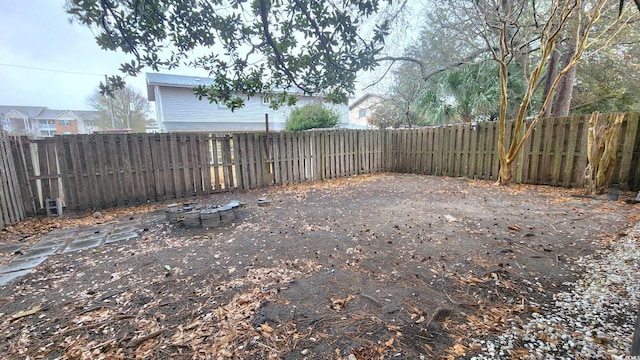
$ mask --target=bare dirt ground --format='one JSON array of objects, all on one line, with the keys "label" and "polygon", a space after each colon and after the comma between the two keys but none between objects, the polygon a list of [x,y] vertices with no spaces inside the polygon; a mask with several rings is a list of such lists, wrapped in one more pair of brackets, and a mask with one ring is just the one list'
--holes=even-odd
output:
[{"label": "bare dirt ground", "polygon": [[[236,199],[245,203],[236,224],[214,230],[181,228],[159,221],[134,240],[105,245],[88,251],[53,255],[28,275],[0,289],[0,357],[12,359],[60,358],[259,359],[366,359],[458,358],[473,353],[468,338],[499,335],[507,318],[525,318],[578,274],[571,263],[617,237],[639,220],[637,205],[576,196],[582,191],[548,187],[520,186],[499,187],[485,181],[397,174],[382,174],[242,193],[214,195],[197,200],[205,205],[220,204]],[[83,217],[29,220],[2,234],[2,243],[13,241],[35,242],[43,229],[101,223],[164,208],[160,205],[105,212],[102,218]],[[265,196],[271,205],[259,208],[256,201]]]}]

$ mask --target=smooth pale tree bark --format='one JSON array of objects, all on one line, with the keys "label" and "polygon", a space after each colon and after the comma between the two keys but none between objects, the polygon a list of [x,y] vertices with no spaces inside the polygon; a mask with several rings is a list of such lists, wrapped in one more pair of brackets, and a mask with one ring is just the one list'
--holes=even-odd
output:
[{"label": "smooth pale tree bark", "polygon": [[[508,36],[510,27],[518,20],[509,14],[501,14],[497,17],[501,22],[490,24],[486,23],[485,27],[494,33],[497,31],[499,35],[498,48],[492,50],[493,57],[500,65],[500,103],[498,141],[499,166],[498,183],[505,185],[510,183],[513,175],[513,166],[525,142],[531,135],[536,126],[546,114],[561,80],[578,62],[586,49],[597,44],[589,39],[590,33],[602,15],[602,12],[609,3],[605,0],[600,0],[590,5],[588,14],[581,13],[580,9],[584,1],[576,0],[575,1],[553,2],[555,6],[550,13],[551,17],[547,19],[541,32],[539,62],[533,69],[528,78],[528,85],[522,100],[516,116],[514,130],[508,143],[505,137],[507,122],[507,112],[506,107],[507,101],[508,65],[513,57],[514,51],[511,46],[513,39]],[[552,81],[542,106],[525,129],[525,122],[534,92],[543,74],[543,69],[554,50],[561,33],[565,32],[565,27],[570,21],[574,30],[575,50],[572,56],[565,59],[563,66]],[[605,34],[615,28],[608,41],[604,41],[605,46],[619,33],[624,26],[619,19],[599,28],[599,34]],[[491,46],[492,42],[487,35],[484,40]],[[520,16],[521,12],[514,15]]]},{"label": "smooth pale tree bark", "polygon": [[618,146],[618,139],[624,115],[620,114],[613,119],[609,118],[603,124],[599,125],[598,122],[599,113],[592,114],[588,123],[587,155],[588,161],[585,171],[585,186],[587,191],[592,194],[602,194],[606,189],[616,164],[616,154]]}]

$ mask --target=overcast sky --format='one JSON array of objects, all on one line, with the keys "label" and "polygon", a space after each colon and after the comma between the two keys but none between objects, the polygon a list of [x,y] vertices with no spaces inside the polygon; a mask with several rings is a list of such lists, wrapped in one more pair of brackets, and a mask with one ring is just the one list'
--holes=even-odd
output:
[{"label": "overcast sky", "polygon": [[[101,50],[96,43],[90,30],[78,24],[71,24],[64,10],[65,0],[28,0],[24,1],[0,0],[0,105],[46,106],[52,109],[60,109],[91,110],[90,106],[86,104],[86,99],[98,86],[104,75],[122,75],[119,71],[120,64],[128,59],[124,54]],[[128,77],[126,81],[146,96],[146,90],[144,74],[136,78]],[[173,73],[189,75],[206,76],[206,71],[198,71],[191,69],[182,69]]]},{"label": "overcast sky", "polygon": [[[44,106],[54,109],[91,110],[85,99],[96,90],[104,75],[122,75],[118,69],[121,63],[130,59],[123,54],[110,51],[103,51],[97,45],[89,28],[76,24],[71,24],[64,8],[65,0],[0,0],[0,105]],[[146,96],[145,75],[141,75],[136,78],[129,77],[124,80]],[[170,72],[176,74],[207,77],[207,71],[182,68]],[[368,89],[363,92],[376,91]]]}]

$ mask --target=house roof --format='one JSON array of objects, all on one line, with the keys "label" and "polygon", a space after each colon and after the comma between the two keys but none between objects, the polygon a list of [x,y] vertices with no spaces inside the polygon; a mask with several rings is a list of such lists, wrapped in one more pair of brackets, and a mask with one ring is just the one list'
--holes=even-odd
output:
[{"label": "house roof", "polygon": [[384,98],[380,95],[379,95],[371,93],[368,93],[357,99],[352,103],[349,106],[349,110],[353,110],[352,109],[360,104],[370,98],[378,98],[376,99],[381,100]]},{"label": "house roof", "polygon": [[48,120],[54,120],[56,119],[66,111],[63,110],[57,110],[45,109],[39,114],[34,118]]},{"label": "house roof", "polygon": [[71,112],[81,117],[83,120],[88,121],[95,121],[99,119],[99,111],[76,110],[73,110],[69,112]]},{"label": "house roof", "polygon": [[77,119],[87,121],[95,120],[98,116],[98,111],[78,110],[62,110],[48,109],[47,107],[37,106],[0,106],[0,117],[3,117],[13,111],[18,112],[30,119],[51,120],[55,120],[65,114]]},{"label": "house roof", "polygon": [[146,73],[147,89],[147,96],[149,101],[155,101],[155,94],[153,90],[153,86],[160,85],[175,87],[192,88],[201,85],[209,86],[213,84],[213,79],[205,77],[186,76],[169,74],[155,73]]},{"label": "house roof", "polygon": [[[147,97],[149,101],[156,101],[153,86],[161,86],[185,88],[193,88],[201,85],[208,86],[214,84],[214,80],[210,78],[206,77],[189,76],[157,73],[146,73],[147,89]],[[279,88],[280,89],[273,89],[278,92],[285,91],[289,93],[300,94],[304,92],[300,89],[296,88],[290,89],[292,88],[287,89]],[[324,95],[318,94],[312,94],[311,96],[316,96],[321,97]]]},{"label": "house roof", "polygon": [[29,118],[34,118],[38,116],[41,112],[47,109],[46,107],[38,106],[0,106],[0,115],[3,115],[7,114],[13,110],[15,110],[23,114]]}]

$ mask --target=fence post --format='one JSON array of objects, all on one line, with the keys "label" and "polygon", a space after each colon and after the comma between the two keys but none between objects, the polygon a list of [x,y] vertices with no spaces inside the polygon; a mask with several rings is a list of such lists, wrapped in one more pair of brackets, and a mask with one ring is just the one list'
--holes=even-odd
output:
[{"label": "fence post", "polygon": [[15,161],[12,153],[11,140],[4,132],[0,131],[0,230],[2,230],[5,226],[22,220],[26,218],[26,213],[23,201],[23,197],[21,192],[20,183],[26,183],[26,179],[18,179],[19,173],[17,170]]}]

